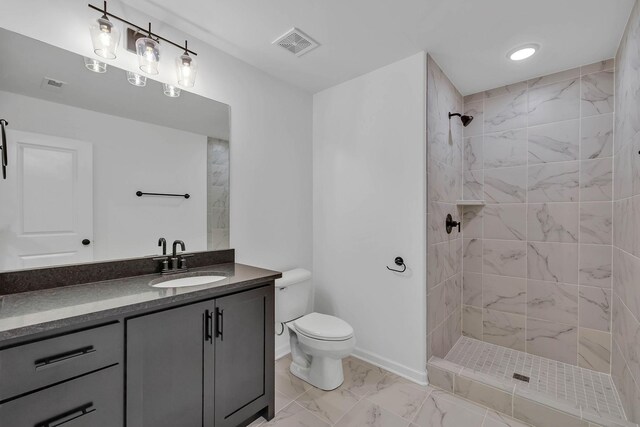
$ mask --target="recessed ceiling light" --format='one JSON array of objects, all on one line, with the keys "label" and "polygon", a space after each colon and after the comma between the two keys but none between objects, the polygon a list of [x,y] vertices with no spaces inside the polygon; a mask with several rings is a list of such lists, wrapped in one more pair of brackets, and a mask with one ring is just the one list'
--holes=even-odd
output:
[{"label": "recessed ceiling light", "polygon": [[513,61],[520,61],[528,58],[532,56],[536,53],[540,46],[536,44],[527,44],[529,45],[521,46],[512,50],[506,56]]}]

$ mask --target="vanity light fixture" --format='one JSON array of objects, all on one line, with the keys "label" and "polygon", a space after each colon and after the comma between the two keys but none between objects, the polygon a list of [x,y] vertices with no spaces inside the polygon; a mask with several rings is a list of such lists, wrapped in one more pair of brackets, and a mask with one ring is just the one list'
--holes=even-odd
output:
[{"label": "vanity light fixture", "polygon": [[507,55],[508,58],[513,61],[521,61],[528,58],[532,56],[537,52],[541,45],[535,44],[526,44],[528,45],[521,46],[510,51]]},{"label": "vanity light fixture", "polygon": [[164,94],[169,97],[175,98],[180,96],[181,90],[181,89],[175,86],[170,84],[164,83]]},{"label": "vanity light fixture", "polygon": [[159,73],[158,66],[160,58],[160,41],[175,46],[185,52],[177,59],[177,71],[179,84],[185,87],[193,87],[198,66],[191,56],[197,56],[197,53],[189,49],[185,40],[184,47],[158,35],[151,31],[151,23],[148,24],[148,29],[143,28],[113,14],[107,11],[107,4],[105,0],[103,9],[89,4],[88,7],[102,13],[102,17],[96,21],[96,25],[92,27],[92,38],[95,50],[99,47],[104,48],[105,42],[109,41],[108,46],[113,50],[113,56],[100,56],[110,59],[115,58],[115,47],[119,39],[119,34],[111,22],[109,18],[119,21],[133,28],[142,34],[146,32],[147,36],[138,38],[135,43],[140,69],[147,74],[154,75]]},{"label": "vanity light fixture", "polygon": [[188,47],[187,41],[185,39],[185,49],[183,54],[176,59],[177,70],[178,78],[178,82],[181,86],[188,87],[194,87],[195,81],[197,70],[197,63],[194,59],[189,56]]},{"label": "vanity light fixture", "polygon": [[138,87],[142,87],[146,86],[147,79],[146,76],[143,76],[139,74],[129,71],[127,71],[127,79],[129,83],[133,85]]},{"label": "vanity light fixture", "polygon": [[107,69],[107,64],[92,58],[84,57],[84,59],[85,67],[89,70],[93,72],[100,73],[106,73]]},{"label": "vanity light fixture", "polygon": [[92,22],[90,26],[90,33],[95,54],[106,59],[116,59],[116,49],[119,41],[120,33],[119,31],[109,19],[107,15],[107,2],[104,0],[104,8],[102,17]]}]

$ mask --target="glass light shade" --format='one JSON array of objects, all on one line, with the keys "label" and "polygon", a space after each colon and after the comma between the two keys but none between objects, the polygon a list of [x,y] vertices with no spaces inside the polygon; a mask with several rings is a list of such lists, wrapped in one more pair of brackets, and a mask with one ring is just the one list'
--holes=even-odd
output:
[{"label": "glass light shade", "polygon": [[106,73],[107,69],[107,64],[99,61],[95,59],[84,57],[84,59],[85,67],[89,70],[93,72],[100,73]]},{"label": "glass light shade", "polygon": [[188,87],[194,87],[197,70],[197,62],[186,53],[177,58],[176,61],[178,78],[178,82],[181,86]]},{"label": "glass light shade", "polygon": [[127,71],[127,79],[129,83],[135,86],[142,87],[146,86],[147,79],[146,77],[130,71]]},{"label": "glass light shade", "polygon": [[138,56],[140,69],[148,74],[154,75],[158,74],[158,66],[160,58],[159,43],[151,38],[145,37],[143,38],[139,38],[136,42],[136,51]]},{"label": "glass light shade", "polygon": [[169,97],[179,97],[181,92],[181,89],[175,86],[168,84],[164,83],[164,94]]},{"label": "glass light shade", "polygon": [[119,42],[120,34],[118,30],[108,18],[102,17],[92,22],[90,26],[90,31],[94,52],[99,56],[106,59],[116,59],[116,49]]}]

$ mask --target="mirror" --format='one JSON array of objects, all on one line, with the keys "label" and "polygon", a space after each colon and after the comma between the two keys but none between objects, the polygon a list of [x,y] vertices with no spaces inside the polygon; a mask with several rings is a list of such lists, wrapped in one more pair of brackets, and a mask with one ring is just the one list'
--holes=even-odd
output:
[{"label": "mirror", "polygon": [[[6,181],[0,176],[0,271],[127,258],[162,254],[158,239],[165,237],[169,252],[174,239],[184,240],[187,252],[229,248],[229,106],[182,90],[178,98],[166,96],[162,84],[147,77],[144,88],[129,83],[127,72],[107,64],[105,74],[89,71],[82,56],[0,28],[0,118],[8,122],[6,129],[8,162]],[[132,54],[120,47],[119,55]],[[176,194],[170,197],[145,193]]]}]

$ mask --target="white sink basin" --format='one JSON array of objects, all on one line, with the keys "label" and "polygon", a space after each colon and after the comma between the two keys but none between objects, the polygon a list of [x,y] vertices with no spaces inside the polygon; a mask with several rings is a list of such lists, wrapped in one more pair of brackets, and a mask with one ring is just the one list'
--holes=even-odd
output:
[{"label": "white sink basin", "polygon": [[195,286],[206,285],[211,284],[225,279],[228,277],[216,275],[200,275],[198,276],[184,277],[175,279],[165,280],[150,285],[155,288],[174,288]]}]

